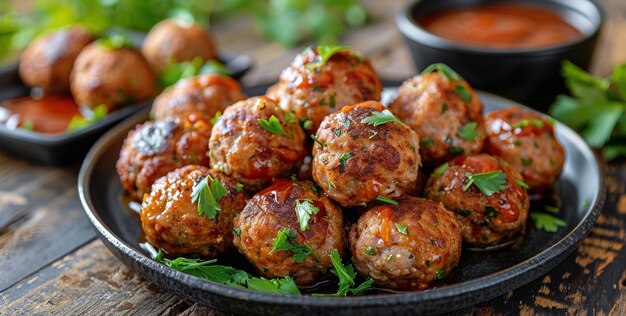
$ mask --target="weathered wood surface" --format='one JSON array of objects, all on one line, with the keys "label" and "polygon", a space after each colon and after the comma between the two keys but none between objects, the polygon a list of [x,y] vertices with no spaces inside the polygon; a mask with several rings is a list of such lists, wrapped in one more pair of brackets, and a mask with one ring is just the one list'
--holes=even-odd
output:
[{"label": "weathered wood surface", "polygon": [[[95,236],[78,202],[75,185],[78,166],[55,168],[34,165],[0,153],[0,265],[0,315],[66,314],[209,315],[224,315],[219,312],[183,300],[159,289],[138,277],[114,257]],[[626,193],[626,163],[607,165],[608,200],[602,216],[577,251],[562,264],[542,278],[522,288],[486,303],[460,311],[455,314],[504,315],[564,314],[583,315],[626,315]],[[401,37],[394,25],[393,17],[403,1],[367,1],[374,19],[366,28],[348,31],[343,42],[367,53],[383,78],[402,79],[414,74],[415,69]],[[303,47],[287,50],[253,36],[253,26],[248,20],[223,21],[213,28],[224,51],[246,53],[254,58],[256,68],[244,79],[244,84],[252,85],[275,80],[281,70]],[[622,0],[602,0],[608,17],[593,68],[596,73],[607,74],[615,63],[626,61],[626,2]]]}]

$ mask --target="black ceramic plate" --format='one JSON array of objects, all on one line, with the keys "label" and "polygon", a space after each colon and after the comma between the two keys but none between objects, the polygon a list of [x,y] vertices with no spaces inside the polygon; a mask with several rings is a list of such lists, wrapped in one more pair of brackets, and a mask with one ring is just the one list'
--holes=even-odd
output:
[{"label": "black ceramic plate", "polygon": [[[530,225],[524,238],[508,248],[489,252],[475,252],[464,250],[459,266],[452,271],[445,283],[421,292],[391,293],[351,297],[282,296],[252,292],[217,284],[176,271],[154,261],[140,248],[139,241],[141,230],[137,217],[127,210],[120,198],[122,190],[114,167],[122,142],[129,129],[148,118],[145,110],[122,123],[99,140],[89,153],[81,169],[78,181],[78,188],[81,201],[99,236],[116,257],[142,276],[162,288],[194,301],[220,310],[241,314],[313,315],[325,312],[342,315],[432,314],[458,309],[485,301],[522,286],[541,276],[553,268],[571,253],[593,225],[604,203],[605,193],[602,173],[591,150],[577,134],[560,123],[556,123],[556,131],[559,139],[565,148],[567,157],[563,173],[556,186],[562,202],[560,216],[569,224],[554,234],[536,230]],[[484,93],[479,93],[487,112],[510,105],[511,101]]]},{"label": "black ceramic plate", "polygon": [[[78,131],[56,135],[48,135],[21,130],[8,129],[0,125],[0,149],[22,157],[42,163],[55,165],[71,163],[80,160],[98,138],[107,130],[124,119],[137,112],[150,106],[153,101],[149,101],[124,107],[108,115],[103,119],[92,125]],[[27,95],[29,90],[19,80],[17,64],[0,66],[0,101]],[[247,55],[221,55],[220,59],[231,72],[234,78],[239,79],[252,67],[252,60]]]}]

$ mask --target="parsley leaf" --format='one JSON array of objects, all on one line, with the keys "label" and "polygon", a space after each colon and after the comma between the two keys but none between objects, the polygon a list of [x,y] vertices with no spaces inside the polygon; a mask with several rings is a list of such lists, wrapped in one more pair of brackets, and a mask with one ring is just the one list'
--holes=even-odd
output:
[{"label": "parsley leaf", "polygon": [[225,76],[230,76],[232,75],[230,70],[223,64],[216,60],[208,60],[201,66],[197,72],[199,74],[210,74],[208,73],[219,74]]},{"label": "parsley leaf", "polygon": [[[108,109],[106,105],[100,105],[92,109],[85,109],[80,112],[85,111],[82,115],[74,115],[66,128],[67,131],[73,131],[84,128],[93,124],[105,118],[108,112]],[[24,125],[23,128],[26,128]],[[32,122],[31,120],[31,126]],[[32,130],[32,125],[31,129]]]},{"label": "parsley leaf", "polygon": [[511,127],[512,129],[523,128],[529,126],[535,126],[539,128],[543,128],[544,124],[542,120],[538,119],[525,119],[512,124]]},{"label": "parsley leaf", "polygon": [[501,170],[496,170],[488,173],[476,174],[466,173],[466,177],[468,178],[468,181],[462,189],[466,192],[473,183],[485,196],[490,196],[506,188],[506,177]]},{"label": "parsley leaf", "polygon": [[306,231],[308,228],[311,215],[319,213],[319,208],[314,205],[312,199],[308,198],[303,200],[295,200],[295,210],[297,214],[299,224],[302,231]]},{"label": "parsley leaf", "polygon": [[271,116],[268,120],[262,118],[258,119],[258,121],[262,128],[271,133],[277,134],[280,135],[288,136],[288,135],[283,128],[280,121],[276,116],[272,115]]},{"label": "parsley leaf", "polygon": [[479,134],[478,130],[477,132],[476,130],[477,126],[477,122],[471,122],[463,126],[459,132],[459,136],[463,139],[469,141],[474,141]]},{"label": "parsley leaf", "polygon": [[515,179],[515,181],[518,185],[524,189],[529,189],[529,187],[526,183],[519,179]]},{"label": "parsley leaf", "polygon": [[382,196],[381,197],[380,195],[376,197],[376,200],[390,204],[394,205],[398,205],[398,202],[390,198]]},{"label": "parsley leaf", "polygon": [[395,223],[395,225],[399,232],[404,235],[408,235],[408,227],[399,223]]},{"label": "parsley leaf", "polygon": [[380,112],[376,111],[372,111],[372,115],[361,120],[361,123],[372,125],[375,127],[386,123],[393,122],[402,126],[406,125],[393,115],[389,110],[386,109]]},{"label": "parsley leaf", "polygon": [[340,164],[339,171],[341,173],[345,172],[345,167],[347,160],[353,157],[353,154],[351,153],[344,153],[340,156],[339,161]]},{"label": "parsley leaf", "polygon": [[546,205],[545,207],[544,205],[544,210],[550,213],[554,214],[558,214],[560,212],[559,208],[552,206],[550,206]]},{"label": "parsley leaf", "polygon": [[198,203],[198,215],[204,215],[208,218],[215,219],[217,215],[217,211],[221,210],[221,206],[219,205],[218,201],[228,193],[228,191],[219,180],[208,175],[200,181],[194,184],[191,197],[192,199],[192,203]]},{"label": "parsley leaf", "polygon": [[440,63],[435,63],[437,64],[432,64],[425,68],[421,73],[423,75],[428,74],[434,71],[437,71],[449,80],[462,80],[463,78],[456,72],[448,66],[446,64]]},{"label": "parsley leaf", "polygon": [[357,275],[351,263],[346,266],[344,266],[337,250],[333,249],[330,256],[334,269],[330,269],[332,273],[338,276],[339,280],[339,287],[336,296],[345,296],[349,293],[353,295],[359,295],[369,290],[373,284],[373,280],[369,278],[361,284],[355,288],[355,282],[354,280]]},{"label": "parsley leaf", "polygon": [[291,251],[293,254],[293,259],[295,263],[303,262],[305,258],[312,254],[315,256],[312,249],[308,246],[306,244],[302,245],[298,244],[296,240],[296,231],[288,228],[284,228],[278,232],[277,236],[274,240],[274,245],[269,254],[279,251]]},{"label": "parsley leaf", "polygon": [[567,223],[560,219],[548,214],[536,212],[530,212],[530,217],[534,223],[535,227],[538,229],[553,233],[558,231],[560,227],[566,227]]},{"label": "parsley leaf", "polygon": [[445,170],[446,172],[449,166],[449,165],[447,162],[437,168],[431,175],[433,177],[439,177],[445,173]]},{"label": "parsley leaf", "polygon": [[466,87],[461,84],[456,84],[453,89],[454,89],[454,91],[461,99],[462,100],[467,102],[471,101],[472,97],[471,93],[466,89]]},{"label": "parsley leaf", "polygon": [[310,136],[311,138],[312,139],[317,143],[323,147],[321,148],[325,148],[327,147],[327,143],[323,142],[322,142],[318,139],[316,135],[311,134]]},{"label": "parsley leaf", "polygon": [[377,253],[376,249],[371,247],[367,247],[365,248],[364,249],[364,253],[368,254],[369,255],[376,255]]},{"label": "parsley leaf", "polygon": [[120,31],[116,31],[110,33],[106,35],[102,38],[97,41],[98,44],[110,50],[124,48],[135,48],[135,44],[128,34]]},{"label": "parsley leaf", "polygon": [[306,69],[312,70],[318,67],[325,65],[330,59],[334,54],[342,51],[346,51],[350,50],[350,46],[338,45],[319,45],[317,48],[318,55],[317,62],[306,65]]},{"label": "parsley leaf", "polygon": [[442,279],[446,276],[446,270],[444,269],[440,269],[442,270],[437,271],[435,275],[435,279],[437,280]]}]

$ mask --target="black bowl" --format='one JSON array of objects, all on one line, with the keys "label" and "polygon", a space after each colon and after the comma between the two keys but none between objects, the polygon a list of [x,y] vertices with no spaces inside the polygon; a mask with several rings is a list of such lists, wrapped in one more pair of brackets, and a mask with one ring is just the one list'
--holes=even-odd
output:
[{"label": "black bowl", "polygon": [[[564,81],[560,74],[562,62],[568,60],[585,69],[589,66],[601,28],[604,17],[599,5],[590,0],[421,0],[408,6],[396,16],[397,26],[405,39],[418,69],[423,69],[432,63],[444,63],[456,70],[473,86],[520,102],[539,110],[546,111],[548,106],[553,102],[556,95],[565,91]],[[581,37],[573,41],[542,48],[522,48],[516,49],[479,47],[452,41],[430,33],[420,26],[417,20],[441,9],[471,6],[485,3],[509,3],[530,4],[548,8],[557,13],[583,33]]]}]

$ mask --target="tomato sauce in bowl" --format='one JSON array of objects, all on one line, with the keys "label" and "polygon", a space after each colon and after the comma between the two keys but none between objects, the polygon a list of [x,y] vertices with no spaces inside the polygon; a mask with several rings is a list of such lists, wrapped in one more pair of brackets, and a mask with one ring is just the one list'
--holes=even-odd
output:
[{"label": "tomato sauce in bowl", "polygon": [[488,4],[439,10],[429,15],[417,18],[418,23],[426,30],[436,35],[457,42],[477,46],[495,48],[533,48],[548,47],[575,40],[583,36],[581,31],[569,23],[555,11],[540,6],[508,3],[510,4]]},{"label": "tomato sauce in bowl", "polygon": [[75,115],[80,115],[79,108],[71,96],[58,96],[51,95],[38,97],[27,96],[0,102],[0,124],[10,129],[21,128],[44,134],[57,134],[66,132],[69,123]]}]

